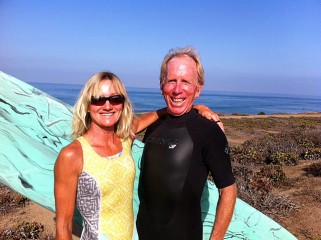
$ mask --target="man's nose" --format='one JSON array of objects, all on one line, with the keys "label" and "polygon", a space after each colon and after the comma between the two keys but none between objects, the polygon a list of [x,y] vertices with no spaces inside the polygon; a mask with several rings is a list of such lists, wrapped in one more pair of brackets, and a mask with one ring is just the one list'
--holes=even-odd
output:
[{"label": "man's nose", "polygon": [[174,93],[176,94],[180,94],[182,91],[182,84],[179,82],[177,82],[174,87]]}]

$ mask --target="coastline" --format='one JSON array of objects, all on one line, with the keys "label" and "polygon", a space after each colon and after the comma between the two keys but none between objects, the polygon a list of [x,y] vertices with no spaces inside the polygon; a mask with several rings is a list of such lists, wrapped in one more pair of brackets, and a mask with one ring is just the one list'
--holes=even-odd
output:
[{"label": "coastline", "polygon": [[265,114],[261,115],[259,114],[256,115],[252,114],[228,114],[230,115],[223,114],[219,114],[220,118],[224,119],[235,118],[264,118],[273,117],[280,118],[299,117],[321,117],[321,112],[304,112],[302,113],[283,113],[269,114]]},{"label": "coastline", "polygon": [[[231,114],[236,113],[257,114],[263,112],[267,114],[282,113],[287,113],[292,114],[304,112],[315,111],[321,112],[321,96],[312,96],[296,94],[257,93],[253,92],[230,92],[208,91],[204,89],[200,97],[195,102],[195,104],[204,104],[218,113],[222,113]],[[161,108],[165,106],[165,103],[160,93],[158,88],[152,88],[128,87],[128,93],[136,113],[146,112]],[[81,85],[70,85],[54,83],[31,83],[31,85],[60,100],[73,106],[82,87]]]},{"label": "coastline", "polygon": [[[225,126],[227,138],[231,145],[235,146],[243,144],[245,141],[258,136],[266,132],[275,133],[280,132],[282,127],[273,125],[267,130],[261,130],[260,123],[256,123],[255,127],[251,127],[251,131],[245,128],[240,128],[236,125],[228,122],[234,120],[239,120],[239,123],[245,123],[250,119],[256,121],[256,119],[264,120],[265,119],[272,119],[276,122],[286,121],[295,118],[295,122],[300,118],[315,118],[321,127],[321,112],[306,112],[308,113],[286,114],[256,115],[241,114],[235,115],[219,115]],[[293,199],[303,201],[297,204],[298,209],[292,211],[288,215],[280,216],[271,214],[270,217],[278,222],[296,236],[300,239],[317,239],[314,237],[321,237],[321,231],[318,226],[321,224],[319,217],[321,214],[321,210],[318,205],[321,198],[314,201],[305,199],[304,196],[299,196],[294,195]],[[55,235],[55,224],[54,220],[55,214],[33,202],[29,202],[26,206],[17,209],[8,214],[0,215],[0,232],[15,225],[22,222],[38,222],[44,225],[45,233]],[[301,161],[299,165],[286,167],[285,172],[289,175],[289,179],[297,182],[295,187],[283,190],[277,189],[285,199],[289,195],[294,194],[295,190],[298,192],[311,184],[317,187],[318,193],[321,196],[321,178],[312,178],[305,175],[304,169],[309,165],[321,161],[318,159],[310,162],[306,161]],[[290,122],[285,122],[284,125],[290,125]],[[136,137],[141,140],[141,134]],[[75,234],[73,239],[79,239]],[[299,204],[306,204],[304,207]],[[301,218],[300,222],[296,220]]]}]

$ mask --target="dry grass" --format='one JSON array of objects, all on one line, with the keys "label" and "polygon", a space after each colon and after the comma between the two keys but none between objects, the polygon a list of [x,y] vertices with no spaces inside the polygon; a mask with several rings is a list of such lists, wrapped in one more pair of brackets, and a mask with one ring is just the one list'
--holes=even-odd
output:
[{"label": "dry grass", "polygon": [[[321,239],[321,232],[319,228],[320,220],[317,213],[311,214],[307,209],[311,208],[312,213],[314,208],[320,204],[321,192],[320,186],[321,164],[321,117],[297,117],[283,118],[273,117],[255,118],[224,118],[223,120],[228,140],[233,143],[231,149],[231,156],[233,168],[237,179],[238,191],[238,197],[250,204],[275,220],[279,222],[293,233],[300,239]],[[234,138],[239,138],[238,142],[233,142]],[[296,219],[300,219],[299,223]]]},{"label": "dry grass", "polygon": [[[321,188],[320,184],[321,162],[321,117],[287,117],[264,116],[264,118],[244,118],[240,113],[238,118],[222,118],[226,131],[227,138],[231,143],[231,158],[234,171],[237,181],[239,197],[277,221],[292,232],[299,239],[321,239],[320,220],[318,211],[321,201]],[[22,222],[11,228],[0,230],[0,239],[54,239],[53,236],[44,235],[45,226],[36,222]],[[9,214],[28,204],[28,200],[0,184],[0,215]],[[142,139],[143,133],[138,135],[138,139]]]},{"label": "dry grass", "polygon": [[53,236],[44,234],[44,231],[45,227],[41,223],[33,222],[23,222],[19,224],[12,228],[6,229],[0,233],[0,239],[5,240],[36,240],[40,239],[47,240],[53,240],[56,238]]},{"label": "dry grass", "polygon": [[0,183],[0,215],[3,215],[8,214],[18,208],[21,208],[28,204],[30,200],[29,200],[21,195],[13,191],[9,188]]}]

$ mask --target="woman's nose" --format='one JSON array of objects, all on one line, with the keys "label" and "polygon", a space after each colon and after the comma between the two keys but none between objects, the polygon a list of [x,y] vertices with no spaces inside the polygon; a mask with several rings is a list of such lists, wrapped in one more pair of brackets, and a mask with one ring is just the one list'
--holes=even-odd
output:
[{"label": "woman's nose", "polygon": [[112,109],[112,105],[109,101],[108,99],[103,106],[105,109]]}]

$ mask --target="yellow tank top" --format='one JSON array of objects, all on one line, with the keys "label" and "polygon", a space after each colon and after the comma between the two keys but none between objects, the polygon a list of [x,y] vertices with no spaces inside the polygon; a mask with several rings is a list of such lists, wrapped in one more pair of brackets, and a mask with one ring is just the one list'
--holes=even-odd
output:
[{"label": "yellow tank top", "polygon": [[83,170],[78,180],[77,197],[77,207],[83,218],[84,222],[84,226],[81,239],[100,239],[121,240],[132,239],[133,235],[134,220],[133,213],[133,188],[135,173],[135,167],[131,152],[131,139],[122,140],[122,151],[120,155],[108,158],[99,156],[84,137],[79,137],[78,140],[81,144],[83,152]]}]

